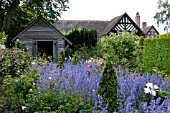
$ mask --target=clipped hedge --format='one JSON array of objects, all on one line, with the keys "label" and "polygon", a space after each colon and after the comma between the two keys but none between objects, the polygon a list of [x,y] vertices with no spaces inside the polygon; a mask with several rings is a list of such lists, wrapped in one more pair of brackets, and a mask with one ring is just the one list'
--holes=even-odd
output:
[{"label": "clipped hedge", "polygon": [[161,74],[165,75],[169,75],[170,73],[170,33],[165,34],[161,35],[160,35],[156,38],[151,38],[145,39],[144,44],[144,53],[143,58],[144,68],[144,72],[148,72],[153,73],[154,71],[154,69],[158,69],[161,73],[162,72]]},{"label": "clipped hedge", "polygon": [[88,30],[84,28],[80,28],[78,29],[74,29],[70,32],[65,35],[67,39],[69,39],[73,44],[73,48],[71,49],[76,50],[85,45],[85,46],[89,47],[93,46],[92,47],[96,46],[97,42],[97,31],[95,30]]}]

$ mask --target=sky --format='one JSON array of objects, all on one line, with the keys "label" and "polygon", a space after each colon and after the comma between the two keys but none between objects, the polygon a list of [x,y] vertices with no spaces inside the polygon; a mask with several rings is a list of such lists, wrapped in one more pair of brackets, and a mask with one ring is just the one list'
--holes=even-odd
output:
[{"label": "sky", "polygon": [[61,20],[106,20],[108,21],[112,19],[117,16],[119,16],[125,13],[126,12],[135,22],[135,17],[137,12],[139,12],[140,18],[140,26],[142,26],[142,22],[147,22],[147,26],[149,26],[154,25],[154,26],[158,31],[161,34],[165,33],[164,28],[164,26],[162,26],[158,27],[155,19],[153,18],[156,13],[157,10],[158,12],[157,5],[158,0],[69,0],[68,7],[69,5],[69,9],[61,15],[60,21]]}]

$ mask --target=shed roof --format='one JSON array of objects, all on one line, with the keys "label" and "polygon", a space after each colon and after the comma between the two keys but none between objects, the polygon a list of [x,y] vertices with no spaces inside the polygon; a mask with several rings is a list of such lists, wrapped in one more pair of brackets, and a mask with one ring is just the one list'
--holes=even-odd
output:
[{"label": "shed roof", "polygon": [[46,24],[52,29],[56,32],[58,33],[56,34],[58,34],[66,41],[70,44],[72,45],[72,41],[71,43],[66,37],[65,39],[64,35],[51,24],[44,18],[41,16],[40,16],[32,22],[23,30],[16,36],[14,37],[12,41],[14,41],[20,36],[24,33],[30,28],[34,25],[41,20],[42,21]]}]

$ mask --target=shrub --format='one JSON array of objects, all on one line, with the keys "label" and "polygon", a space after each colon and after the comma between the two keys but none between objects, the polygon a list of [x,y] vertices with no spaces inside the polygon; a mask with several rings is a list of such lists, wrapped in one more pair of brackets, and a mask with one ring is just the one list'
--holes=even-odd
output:
[{"label": "shrub", "polygon": [[159,35],[157,38],[147,39],[144,41],[144,55],[143,53],[144,72],[154,73],[153,69],[158,69],[161,74],[161,75],[166,76],[164,75],[169,75],[170,73],[170,65],[169,60],[170,54],[169,50],[170,52],[170,44],[169,46],[170,40],[170,33],[166,33],[168,34]]},{"label": "shrub", "polygon": [[[34,99],[36,99],[34,98],[35,97],[37,96],[38,93],[37,84],[36,84],[39,76],[38,69],[41,67],[41,65],[45,65],[43,62],[45,62],[43,59],[42,60],[41,59],[34,59],[31,56],[29,57],[30,54],[27,53],[21,50],[19,50],[18,48],[17,49],[15,48],[15,49],[9,50],[11,54],[11,55],[5,57],[6,59],[4,57],[5,61],[4,61],[4,64],[0,66],[2,66],[2,69],[4,69],[5,70],[6,67],[6,70],[8,70],[8,71],[5,71],[6,73],[1,72],[3,73],[3,75],[1,75],[1,85],[0,85],[0,112],[24,112],[21,110],[22,107],[25,108],[25,106],[28,107],[28,104],[30,104],[30,101],[31,101],[31,104]],[[7,64],[11,65],[12,64],[14,63],[15,65],[14,66],[17,66],[12,68],[9,68]],[[4,53],[7,52],[8,53],[8,49],[3,50]],[[15,58],[15,61],[14,60],[11,61],[11,58],[13,58],[13,57]],[[15,68],[16,70],[15,70],[11,72],[11,70],[13,70],[13,68]],[[24,64],[25,63],[28,64],[26,66]],[[15,61],[16,61],[16,63],[18,63],[18,65],[17,64],[15,64]],[[10,58],[7,57],[12,56]],[[23,58],[22,61],[21,58]],[[17,55],[19,55],[18,57]],[[39,63],[37,64],[37,62]],[[23,66],[25,66],[24,68]],[[26,108],[27,110],[28,108]],[[3,71],[3,70],[0,70]],[[39,104],[36,104],[39,105]],[[31,112],[31,111],[28,111]]]},{"label": "shrub", "polygon": [[77,93],[67,93],[69,92],[62,90],[64,91],[58,92],[53,92],[49,90],[47,92],[43,92],[36,94],[28,104],[27,102],[27,107],[26,109],[28,113],[33,112],[49,112],[62,113],[66,112],[75,113],[79,113],[81,109],[84,112],[92,112],[92,106],[93,108],[92,101],[90,99],[86,99],[86,100],[82,98],[77,96]]},{"label": "shrub", "polygon": [[30,53],[26,52],[24,52],[24,51],[17,48],[10,49],[6,48],[5,50],[4,48],[0,50],[0,69],[1,67],[0,74],[0,84],[2,84],[2,81],[5,76],[9,75],[13,77],[19,77],[24,72],[27,70],[28,72],[31,62],[32,58]]},{"label": "shrub", "polygon": [[118,109],[118,106],[117,101],[118,103],[117,96],[117,90],[119,87],[116,74],[115,73],[115,69],[113,67],[112,63],[109,61],[107,61],[104,68],[103,75],[99,83],[99,85],[97,93],[102,96],[103,100],[104,107],[107,103],[108,105],[108,110],[113,112],[113,111]]},{"label": "shrub", "polygon": [[80,57],[77,51],[76,51],[73,56],[72,61],[73,66],[74,65],[80,62]]},{"label": "shrub", "polygon": [[88,47],[84,45],[84,46],[81,47],[76,51],[75,52],[73,55],[73,57],[76,53],[80,58],[78,59],[87,60],[91,58],[91,57],[97,59],[102,57],[103,53],[101,52],[101,48],[100,50],[97,46],[89,48]]},{"label": "shrub", "polygon": [[111,59],[110,60],[114,62],[118,65],[125,66],[131,70],[132,71],[136,70],[141,68],[139,64],[139,56],[137,51],[138,47],[137,45],[138,45],[136,37],[132,34],[125,32],[124,32],[117,35],[113,34],[108,35],[110,36],[105,36],[100,39],[98,45],[101,50],[101,51],[103,55],[108,54]]},{"label": "shrub", "polygon": [[0,94],[1,96],[1,98],[0,98],[2,102],[1,103],[3,107],[4,109],[5,107],[5,112],[17,112],[18,108],[25,105],[27,102],[28,98],[30,98],[29,95],[31,95],[35,92],[34,91],[36,88],[34,84],[35,84],[35,77],[34,77],[31,75],[23,74],[25,75],[23,75],[19,77],[14,77],[14,78],[10,76],[9,75],[5,77],[1,86],[1,87],[0,91],[4,93]]},{"label": "shrub", "polygon": [[[65,35],[67,39],[68,38],[73,44],[74,45],[70,48],[74,51],[75,51],[79,50],[79,48],[85,45],[85,46],[89,48],[94,47],[96,46],[97,42],[97,31],[95,30],[88,30],[84,28],[78,28],[80,29],[75,29],[71,31]],[[69,54],[71,53],[66,52]]]},{"label": "shrub", "polygon": [[[4,34],[6,33],[4,32],[0,32],[0,49],[4,46],[5,48],[5,43],[7,39],[8,36]],[[1,48],[1,46],[2,46],[2,47]]]},{"label": "shrub", "polygon": [[25,43],[24,43],[20,41],[18,40],[20,39],[17,39],[14,45],[14,48],[18,48],[25,51],[26,53],[27,49]]},{"label": "shrub", "polygon": [[139,40],[139,46],[143,46],[144,44],[144,37],[140,37]]},{"label": "shrub", "polygon": [[59,70],[62,70],[64,65],[65,57],[63,50],[62,52],[61,50],[60,57],[58,58],[57,67],[61,69]]}]

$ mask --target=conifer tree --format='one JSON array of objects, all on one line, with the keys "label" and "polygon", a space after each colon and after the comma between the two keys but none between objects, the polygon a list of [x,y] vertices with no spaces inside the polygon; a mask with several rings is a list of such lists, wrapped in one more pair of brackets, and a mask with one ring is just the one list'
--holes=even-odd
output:
[{"label": "conifer tree", "polygon": [[113,112],[113,111],[118,109],[117,98],[117,90],[119,87],[116,74],[115,75],[115,71],[111,61],[107,60],[105,64],[104,71],[103,70],[103,75],[99,83],[99,87],[97,93],[98,94],[101,96],[102,96],[104,104],[103,102],[104,107],[107,103],[109,104],[108,109],[108,110]]}]

